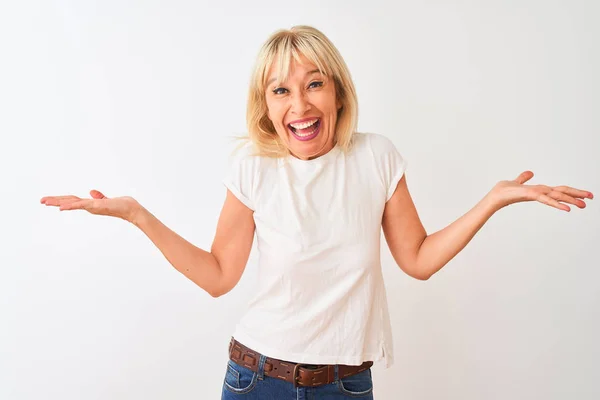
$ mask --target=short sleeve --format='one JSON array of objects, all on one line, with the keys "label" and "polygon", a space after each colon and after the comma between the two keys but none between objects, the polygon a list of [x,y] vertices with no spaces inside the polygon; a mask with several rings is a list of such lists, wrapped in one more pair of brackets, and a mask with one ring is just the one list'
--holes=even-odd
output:
[{"label": "short sleeve", "polygon": [[250,154],[250,146],[246,145],[229,157],[229,163],[225,175],[222,180],[223,184],[245,205],[255,212],[254,189],[259,157]]},{"label": "short sleeve", "polygon": [[398,184],[405,172],[408,164],[406,160],[400,153],[392,141],[388,138],[382,135],[376,134],[371,134],[371,145],[379,171],[381,179],[386,191],[386,202],[392,197]]}]

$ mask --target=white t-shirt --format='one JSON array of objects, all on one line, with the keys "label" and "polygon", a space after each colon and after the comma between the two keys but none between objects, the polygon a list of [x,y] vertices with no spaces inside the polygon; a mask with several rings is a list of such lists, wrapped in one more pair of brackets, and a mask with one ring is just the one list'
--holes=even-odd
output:
[{"label": "white t-shirt", "polygon": [[254,212],[259,257],[257,283],[245,313],[237,325],[233,336],[244,345],[269,357],[298,363],[359,365],[364,361],[383,362],[385,369],[393,364],[393,343],[386,293],[381,270],[380,255],[381,224],[385,204],[391,197],[406,168],[407,164],[390,139],[374,133],[354,133],[354,147],[347,155],[337,146],[323,156],[310,160],[301,160],[291,156],[278,159],[248,155],[252,148],[250,143],[235,155],[223,184],[238,198]]}]

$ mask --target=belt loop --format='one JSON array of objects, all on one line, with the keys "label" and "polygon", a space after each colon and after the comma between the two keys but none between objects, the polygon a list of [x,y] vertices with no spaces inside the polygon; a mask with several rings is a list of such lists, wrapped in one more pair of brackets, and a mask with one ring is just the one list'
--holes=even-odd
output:
[{"label": "belt loop", "polygon": [[264,380],[264,366],[267,358],[266,356],[261,354],[259,360],[258,367],[257,371],[258,379],[263,380]]},{"label": "belt loop", "polygon": [[231,357],[231,352],[233,347],[234,341],[234,340],[233,336],[232,336],[229,343],[228,348],[228,356]]},{"label": "belt loop", "polygon": [[337,383],[339,379],[339,366],[340,365],[336,364],[334,366],[334,383]]}]

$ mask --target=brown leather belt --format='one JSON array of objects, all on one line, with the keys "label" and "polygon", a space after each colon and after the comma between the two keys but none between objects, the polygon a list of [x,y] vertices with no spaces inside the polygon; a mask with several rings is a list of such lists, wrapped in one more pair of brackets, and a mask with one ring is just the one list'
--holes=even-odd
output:
[{"label": "brown leather belt", "polygon": [[[312,387],[335,382],[334,365],[323,365],[303,364],[284,361],[267,357],[264,366],[264,374],[270,377],[281,379],[294,384],[294,386],[305,386]],[[229,345],[229,357],[232,361],[253,371],[258,373],[258,366],[261,354],[250,349],[232,338]],[[373,361],[366,361],[361,365],[356,366],[338,364],[338,377],[339,379],[354,375],[358,373],[366,370],[373,365]]]}]

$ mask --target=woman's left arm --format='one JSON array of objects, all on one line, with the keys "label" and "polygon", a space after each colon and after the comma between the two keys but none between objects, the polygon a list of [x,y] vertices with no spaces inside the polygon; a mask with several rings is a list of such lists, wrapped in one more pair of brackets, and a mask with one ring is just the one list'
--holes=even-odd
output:
[{"label": "woman's left arm", "polygon": [[382,225],[387,243],[398,266],[409,275],[420,280],[427,280],[444,266],[460,252],[495,212],[508,205],[519,202],[536,201],[566,211],[570,211],[569,207],[561,202],[572,204],[583,209],[586,205],[582,198],[594,198],[591,192],[564,186],[552,187],[544,185],[523,185],[535,175],[530,171],[524,171],[515,180],[498,182],[488,194],[469,211],[447,227],[430,235],[427,235],[415,208],[407,187],[405,175],[400,181],[393,195],[386,204],[383,217]]}]

